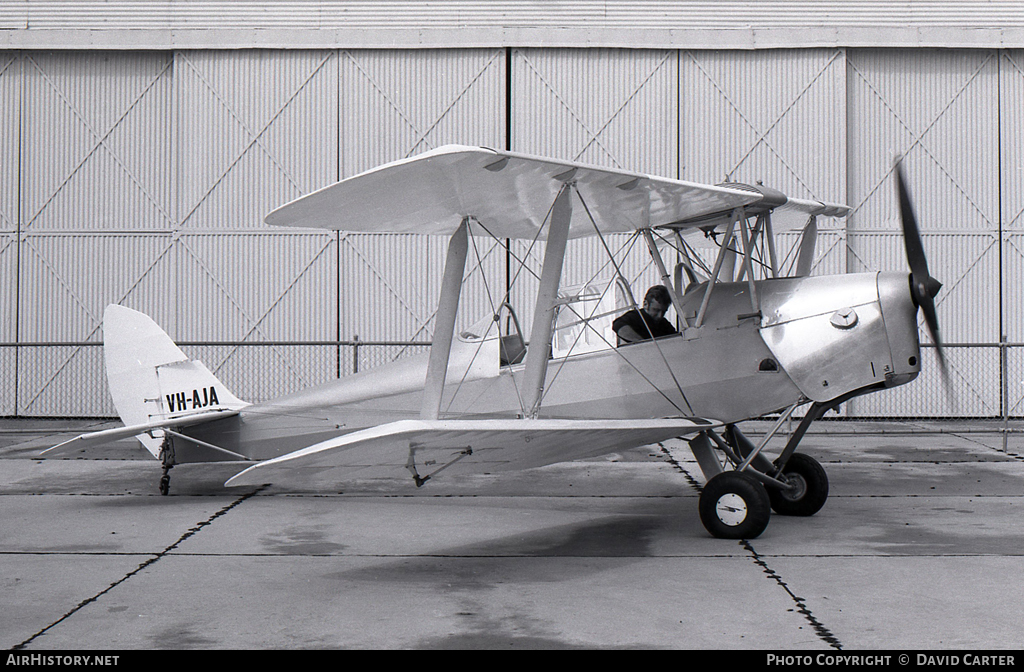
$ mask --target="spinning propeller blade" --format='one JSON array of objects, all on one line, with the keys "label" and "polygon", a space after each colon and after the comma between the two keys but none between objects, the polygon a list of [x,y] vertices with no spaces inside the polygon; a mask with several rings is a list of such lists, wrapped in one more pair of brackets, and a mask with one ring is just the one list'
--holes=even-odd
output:
[{"label": "spinning propeller blade", "polygon": [[942,287],[942,283],[930,275],[916,218],[903,173],[901,159],[897,157],[894,169],[899,200],[900,216],[907,259],[911,270],[910,282],[913,299],[924,315],[927,328],[935,345],[947,394],[952,404],[952,388],[939,330],[934,298]]}]

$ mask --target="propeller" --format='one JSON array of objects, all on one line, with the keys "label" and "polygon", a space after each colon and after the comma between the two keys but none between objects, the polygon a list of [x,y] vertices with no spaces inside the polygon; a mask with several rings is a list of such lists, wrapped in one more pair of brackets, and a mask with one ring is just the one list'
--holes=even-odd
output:
[{"label": "propeller", "polygon": [[952,388],[939,330],[934,298],[942,287],[942,283],[930,275],[916,218],[903,173],[901,158],[897,157],[894,168],[899,202],[900,216],[907,259],[911,270],[910,287],[913,299],[924,315],[927,328],[936,348],[947,396],[952,403]]}]

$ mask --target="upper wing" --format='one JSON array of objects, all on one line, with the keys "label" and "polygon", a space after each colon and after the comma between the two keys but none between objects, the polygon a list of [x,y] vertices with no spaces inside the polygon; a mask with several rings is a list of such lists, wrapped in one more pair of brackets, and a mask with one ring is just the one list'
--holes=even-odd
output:
[{"label": "upper wing", "polygon": [[[739,183],[727,183],[718,186],[725,186],[751,194],[755,199],[745,205],[745,215],[749,217],[766,212],[772,212],[772,228],[774,233],[805,226],[810,216],[846,217],[850,210],[849,206],[835,203],[790,197],[776,190],[760,185],[755,186]],[[732,216],[732,210],[722,210],[693,217],[663,225],[673,229],[680,229],[682,233],[699,229],[704,232],[715,228],[721,231],[724,226],[728,224]]]},{"label": "upper wing", "polygon": [[293,201],[271,212],[265,220],[270,225],[321,228],[360,232],[451,234],[466,216],[471,216],[496,238],[534,238],[545,221],[550,207],[565,181],[574,181],[587,207],[574,207],[570,228],[570,238],[595,234],[588,210],[602,233],[629,232],[637,229],[697,219],[760,201],[763,195],[748,189],[700,184],[581,164],[488,149],[450,145],[367,171]]},{"label": "upper wing", "polygon": [[775,209],[775,213],[793,211],[808,215],[816,215],[834,217],[844,217],[850,212],[850,207],[846,205],[788,197],[787,202]]},{"label": "upper wing", "polygon": [[507,467],[522,469],[601,455],[618,448],[639,446],[678,436],[693,434],[719,425],[707,419],[677,419],[609,420],[512,419],[460,420],[402,420],[346,434],[250,467],[228,480],[227,486],[257,485],[282,479],[307,483],[362,478],[416,476],[422,480],[449,467],[456,471],[492,472]]}]

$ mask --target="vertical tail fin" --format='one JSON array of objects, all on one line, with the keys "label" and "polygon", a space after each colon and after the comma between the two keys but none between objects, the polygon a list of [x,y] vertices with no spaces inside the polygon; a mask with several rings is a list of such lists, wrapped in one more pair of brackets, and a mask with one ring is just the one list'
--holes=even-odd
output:
[{"label": "vertical tail fin", "polygon": [[[119,416],[126,427],[216,410],[236,410],[248,405],[239,399],[200,362],[190,360],[163,330],[146,314],[118,305],[108,305],[104,315],[104,353],[109,389]],[[162,439],[140,434],[139,439],[154,456],[158,455]]]}]

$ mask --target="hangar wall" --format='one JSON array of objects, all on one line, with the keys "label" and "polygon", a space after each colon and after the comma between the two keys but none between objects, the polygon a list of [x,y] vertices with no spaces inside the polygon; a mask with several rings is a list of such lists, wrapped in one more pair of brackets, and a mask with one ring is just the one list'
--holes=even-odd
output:
[{"label": "hangar wall", "polygon": [[[1024,289],[1024,117],[1024,51],[1016,49],[852,48],[833,47],[749,50],[504,47],[455,49],[11,50],[0,52],[0,415],[113,416],[103,374],[101,321],[104,305],[117,302],[150,313],[192,355],[204,361],[243,398],[261,400],[391,359],[427,342],[446,243],[408,237],[280,231],[261,224],[264,215],[279,204],[361,170],[451,142],[510,149],[700,181],[760,181],[799,197],[845,202],[854,207],[849,219],[824,225],[815,273],[905,268],[890,174],[892,156],[904,154],[933,274],[944,282],[937,306],[960,406],[958,416],[1021,416],[1024,405],[1024,317],[1019,299]],[[851,402],[842,411],[849,416],[947,416],[934,360],[928,354],[918,383]],[[490,247],[476,261],[500,273],[505,254]],[[581,246],[567,261],[567,283],[593,251]],[[469,307],[487,305],[472,272]]]}]

